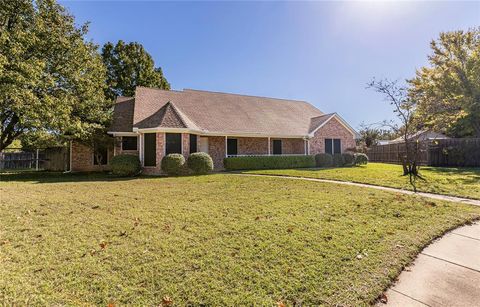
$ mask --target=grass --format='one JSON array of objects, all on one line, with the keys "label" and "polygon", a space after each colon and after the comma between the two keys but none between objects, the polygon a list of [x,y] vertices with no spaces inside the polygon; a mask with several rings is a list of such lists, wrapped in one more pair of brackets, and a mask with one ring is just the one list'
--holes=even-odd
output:
[{"label": "grass", "polygon": [[[402,176],[402,167],[399,165],[379,163],[370,163],[365,166],[338,168],[294,169],[276,170],[266,170],[246,171],[246,173],[277,175],[340,180],[372,184],[377,185],[404,189],[413,190],[409,182],[408,176]],[[480,199],[480,168],[455,168],[433,167],[420,167],[420,174],[425,180],[417,180],[417,187],[418,191],[465,197],[476,199]]]},{"label": "grass", "polygon": [[279,178],[246,177],[224,174],[193,177],[163,178],[143,178],[116,180],[103,175],[3,174],[0,179],[0,300],[8,305],[161,305],[165,296],[170,297],[174,305],[274,305],[280,301],[288,305],[366,305],[374,301],[421,249],[433,239],[448,230],[480,217],[480,208],[448,202],[433,201],[413,196],[332,184],[287,180]]}]

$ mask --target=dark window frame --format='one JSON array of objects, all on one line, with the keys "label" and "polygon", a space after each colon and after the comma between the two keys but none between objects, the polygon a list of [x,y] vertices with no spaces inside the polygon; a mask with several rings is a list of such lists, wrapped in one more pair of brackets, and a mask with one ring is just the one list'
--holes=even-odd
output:
[{"label": "dark window frame", "polygon": [[[144,159],[143,163],[145,167],[156,167],[157,165],[156,156],[157,144],[156,142],[157,138],[156,133],[145,133],[143,136],[143,153]],[[153,145],[153,146],[150,150],[148,147],[149,145]],[[152,161],[149,160],[149,158],[153,159],[152,160]],[[147,157],[149,156],[147,155],[151,155],[151,157]],[[154,162],[152,163],[154,164],[150,163],[149,162]],[[151,144],[149,143],[152,142]]]},{"label": "dark window frame", "polygon": [[[180,133],[166,133],[165,136],[165,155],[171,154],[175,153],[182,154],[183,147],[182,140],[182,134]],[[171,147],[174,146],[173,148]]]},{"label": "dark window frame", "polygon": [[340,154],[341,152],[341,139],[325,138],[325,153],[332,154]]},{"label": "dark window frame", "polygon": [[[122,146],[121,144],[122,151],[138,151],[138,137],[136,136],[122,136]],[[130,142],[126,141],[128,140],[132,140],[134,139],[135,141],[135,146],[134,150],[133,147],[129,148],[125,148],[126,146],[124,145],[133,145],[128,143]]]},{"label": "dark window frame", "polygon": [[[238,154],[238,139],[236,138],[227,138],[227,156],[237,156]],[[234,146],[230,144],[229,143],[230,140],[230,143],[235,143],[235,148],[234,152],[236,153],[231,153],[231,146]]]},{"label": "dark window frame", "polygon": [[[283,144],[282,140],[273,140],[272,145],[273,148],[272,153],[274,155],[282,155],[283,153]],[[276,145],[274,145],[279,143],[280,145],[280,153],[276,152]]]},{"label": "dark window frame", "polygon": [[192,153],[198,152],[198,136],[194,134],[190,134],[189,137],[189,151],[190,155]]}]

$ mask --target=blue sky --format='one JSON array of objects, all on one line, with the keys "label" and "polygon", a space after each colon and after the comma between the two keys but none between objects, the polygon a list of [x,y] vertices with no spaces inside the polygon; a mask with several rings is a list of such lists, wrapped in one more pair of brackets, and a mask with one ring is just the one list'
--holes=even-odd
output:
[{"label": "blue sky", "polygon": [[371,123],[393,118],[390,106],[377,94],[365,88],[365,84],[374,77],[380,78],[403,79],[414,76],[415,69],[426,64],[430,41],[442,31],[465,29],[480,25],[480,2],[204,2],[62,1],[63,5],[76,16],[77,23],[91,22],[88,38],[101,45],[108,41],[115,42],[119,40],[140,42],[153,57],[157,66],[161,66],[173,89],[188,88],[303,100],[309,101],[326,113],[337,112],[357,129],[361,122]]}]

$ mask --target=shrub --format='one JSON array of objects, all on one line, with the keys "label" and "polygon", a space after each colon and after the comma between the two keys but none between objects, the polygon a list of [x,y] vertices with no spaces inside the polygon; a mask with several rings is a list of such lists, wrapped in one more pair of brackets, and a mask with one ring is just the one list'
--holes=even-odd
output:
[{"label": "shrub", "polygon": [[333,155],[333,165],[336,167],[341,167],[345,165],[345,161],[343,155],[339,153]]},{"label": "shrub", "polygon": [[316,166],[319,167],[329,167],[333,166],[333,158],[331,154],[325,153],[320,153],[315,155]]},{"label": "shrub", "polygon": [[171,175],[181,175],[185,168],[185,158],[180,154],[168,154],[162,158],[161,164],[161,168],[166,174]]},{"label": "shrub", "polygon": [[353,166],[355,163],[355,157],[353,153],[351,153],[347,152],[342,154],[344,161],[344,165],[347,166]]},{"label": "shrub", "polygon": [[121,154],[115,156],[111,159],[110,164],[112,172],[115,176],[123,176],[121,177],[130,176],[134,176],[139,174],[141,170],[141,164],[138,156],[134,155],[125,154]]},{"label": "shrub", "polygon": [[354,155],[355,159],[355,165],[366,165],[368,162],[368,156],[366,154],[362,153],[357,153]]},{"label": "shrub", "polygon": [[224,166],[226,170],[269,169],[297,168],[306,168],[315,167],[315,157],[312,155],[293,155],[291,156],[255,156],[233,157],[229,157],[224,159]]},{"label": "shrub", "polygon": [[187,164],[189,169],[195,174],[206,174],[211,171],[212,171],[214,166],[212,158],[206,153],[202,152],[196,152],[198,153],[193,153],[188,157]]}]

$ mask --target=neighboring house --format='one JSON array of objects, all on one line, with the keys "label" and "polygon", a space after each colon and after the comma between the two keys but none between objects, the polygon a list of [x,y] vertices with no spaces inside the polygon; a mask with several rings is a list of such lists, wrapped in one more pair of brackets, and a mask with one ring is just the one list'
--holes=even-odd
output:
[{"label": "neighboring house", "polygon": [[[71,171],[89,171],[103,169],[112,156],[120,154],[138,154],[145,173],[160,173],[161,158],[171,153],[181,153],[187,158],[191,152],[207,152],[213,158],[215,169],[219,170],[223,168],[223,159],[228,156],[247,155],[302,155],[322,153],[340,153],[355,147],[356,132],[337,113],[325,114],[308,102],[186,89],[182,91],[168,91],[151,88],[136,87],[135,97],[118,97],[114,108],[113,123],[108,132],[114,139],[114,145],[110,148],[98,145],[94,156],[94,149],[76,142],[71,143]],[[100,162],[95,158],[100,155],[105,157]]]},{"label": "neighboring house", "polygon": [[[411,141],[430,141],[442,139],[448,139],[450,138],[441,133],[436,132],[429,130],[421,130],[413,134],[407,136],[408,140]],[[393,144],[404,143],[404,137],[402,136],[390,141],[388,141],[388,144]]]}]

